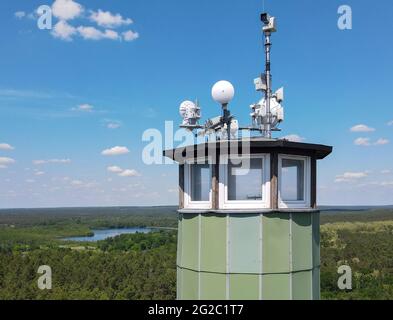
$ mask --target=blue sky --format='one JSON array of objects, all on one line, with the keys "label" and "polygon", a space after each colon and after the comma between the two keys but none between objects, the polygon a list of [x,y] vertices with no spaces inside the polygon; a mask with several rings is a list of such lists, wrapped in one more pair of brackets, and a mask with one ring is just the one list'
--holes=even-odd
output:
[{"label": "blue sky", "polygon": [[[7,0],[0,3],[0,35],[2,42],[0,55],[0,207],[28,207],[177,204],[177,165],[144,165],[141,156],[145,143],[141,138],[144,131],[152,127],[163,131],[165,119],[179,122],[178,107],[183,100],[199,98],[204,118],[218,115],[220,110],[210,97],[210,88],[218,80],[227,79],[235,85],[236,94],[230,109],[243,125],[249,123],[249,105],[260,98],[254,90],[253,80],[264,68],[260,15],[263,0],[233,1],[146,0],[120,1],[79,0],[64,7],[65,0],[59,0],[53,16],[53,30],[39,30],[34,12],[41,5],[53,6],[54,0],[40,1]],[[306,142],[334,145],[334,154],[319,163],[319,204],[393,204],[393,89],[391,77],[393,73],[393,45],[391,40],[393,4],[391,0],[364,1],[356,0],[265,0],[265,6],[278,20],[279,32],[273,35],[272,61],[274,87],[285,86],[285,118],[280,136],[296,135]],[[338,7],[344,4],[350,5],[353,12],[353,30],[341,30],[337,27]],[[102,152],[117,146],[124,148],[112,150],[113,156],[104,156]]]}]

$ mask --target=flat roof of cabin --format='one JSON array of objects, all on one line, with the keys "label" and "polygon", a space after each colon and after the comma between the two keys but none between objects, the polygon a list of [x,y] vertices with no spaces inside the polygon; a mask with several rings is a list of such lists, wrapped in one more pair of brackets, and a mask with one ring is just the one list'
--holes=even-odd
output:
[{"label": "flat roof of cabin", "polygon": [[258,137],[253,138],[228,140],[222,140],[211,142],[207,142],[163,151],[163,156],[170,158],[175,161],[181,162],[185,159],[190,159],[198,157],[201,155],[218,154],[228,154],[230,152],[235,152],[236,148],[239,155],[265,153],[273,153],[299,155],[314,157],[319,160],[325,158],[332,152],[333,148],[332,146],[299,142],[294,142],[283,139],[270,139]]}]

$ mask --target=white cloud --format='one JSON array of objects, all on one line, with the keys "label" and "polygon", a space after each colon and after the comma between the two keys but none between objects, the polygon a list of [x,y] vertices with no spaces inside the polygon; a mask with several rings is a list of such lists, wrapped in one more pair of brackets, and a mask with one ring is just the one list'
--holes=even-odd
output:
[{"label": "white cloud", "polygon": [[12,146],[6,143],[0,143],[0,150],[5,150],[10,151],[8,150],[13,150],[16,149]]},{"label": "white cloud", "polygon": [[361,124],[353,126],[350,130],[352,132],[374,132],[375,130],[375,129],[363,124]]},{"label": "white cloud", "polygon": [[94,40],[98,40],[102,39],[102,32],[99,30],[93,27],[89,27],[82,26],[78,27],[78,29],[79,34],[85,39]]},{"label": "white cloud", "polygon": [[35,165],[40,165],[52,163],[55,164],[67,164],[71,163],[71,160],[69,159],[49,159],[47,160],[34,160],[33,163]]},{"label": "white cloud", "polygon": [[117,129],[121,127],[122,126],[122,122],[118,120],[108,119],[103,119],[102,122],[105,127],[109,129]]},{"label": "white cloud", "polygon": [[107,123],[107,128],[110,129],[117,129],[121,127],[121,123],[119,122],[111,122]]},{"label": "white cloud", "polygon": [[66,41],[70,41],[72,40],[72,36],[77,33],[77,32],[76,28],[72,26],[65,21],[61,20],[54,26],[52,31],[51,34],[56,38],[58,38]]},{"label": "white cloud", "polygon": [[292,142],[302,142],[306,140],[305,138],[298,136],[300,135],[295,134],[292,134],[285,136],[282,138]]},{"label": "white cloud", "polygon": [[388,122],[388,126],[393,126],[393,120]]},{"label": "white cloud", "polygon": [[134,169],[125,169],[125,170],[117,166],[110,166],[106,168],[109,172],[116,173],[118,176],[123,177],[138,177],[142,175]]},{"label": "white cloud", "polygon": [[371,142],[370,144],[370,138],[366,138],[360,137],[361,138],[357,138],[354,142],[355,145],[360,146],[370,146]]},{"label": "white cloud", "polygon": [[111,30],[105,30],[104,36],[103,37],[107,39],[115,40],[119,40],[120,38],[119,34],[115,31]]},{"label": "white cloud", "polygon": [[344,174],[336,176],[335,182],[347,182],[351,181],[368,177],[368,172],[345,172]]},{"label": "white cloud", "polygon": [[350,180],[342,178],[336,178],[335,181],[337,183],[346,182],[350,181]]},{"label": "white cloud", "polygon": [[381,173],[382,174],[390,174],[391,172],[391,170],[387,169],[386,170],[382,170]]},{"label": "white cloud", "polygon": [[389,144],[390,141],[387,139],[381,138],[376,141],[372,143],[370,138],[367,138],[361,137],[354,140],[354,144],[358,146],[370,146],[372,145],[377,146]]},{"label": "white cloud", "polygon": [[123,172],[123,169],[117,166],[109,166],[111,167],[107,167],[107,170],[110,172],[115,173],[119,173]]},{"label": "white cloud", "polygon": [[71,185],[76,186],[82,186],[83,184],[84,183],[80,180],[72,180],[71,183]]},{"label": "white cloud", "polygon": [[368,176],[368,173],[366,172],[345,172],[342,176],[342,177],[350,179],[357,179],[364,178]]},{"label": "white cloud", "polygon": [[100,186],[98,185],[100,184],[94,181],[90,182],[88,182],[84,184],[84,187],[90,189]]},{"label": "white cloud", "polygon": [[26,12],[22,11],[18,11],[14,13],[14,16],[19,19],[21,19],[25,17],[26,16]]},{"label": "white cloud", "polygon": [[40,176],[45,174],[45,172],[41,171],[36,171],[35,174],[36,176]]},{"label": "white cloud", "polygon": [[10,165],[15,163],[15,160],[11,158],[4,157],[0,157],[0,168],[4,169],[8,167]]},{"label": "white cloud", "polygon": [[105,30],[105,32],[103,32],[99,30],[94,27],[88,26],[89,27],[81,26],[77,28],[77,29],[79,33],[84,39],[89,40],[99,40],[103,39],[118,40],[120,39],[120,37],[116,31],[110,30]]},{"label": "white cloud", "polygon": [[35,165],[39,165],[48,163],[48,161],[46,160],[34,160],[33,163]]},{"label": "white cloud", "polygon": [[82,104],[75,108],[72,108],[73,111],[88,112],[92,112],[94,108],[95,107],[89,104]]},{"label": "white cloud", "polygon": [[128,18],[124,18],[119,14],[112,14],[111,12],[107,11],[102,11],[100,8],[97,12],[93,11],[91,12],[90,19],[91,20],[97,23],[99,26],[108,28],[112,28],[119,27],[119,26],[132,24],[133,22],[132,20]]},{"label": "white cloud", "polygon": [[[90,16],[83,14],[85,10],[83,6],[74,0],[55,0],[52,6],[52,15],[58,19],[51,32],[52,36],[59,39],[67,41],[71,41],[78,35],[86,40],[101,40],[106,39],[122,41],[123,40],[127,42],[139,38],[139,34],[131,30],[120,32],[111,30],[115,28],[129,25],[133,23],[132,19],[123,17],[120,13],[114,14],[109,11],[105,11],[100,9],[97,11],[89,10]],[[98,27],[90,26],[84,23],[77,25],[75,23],[71,24],[70,21],[77,18],[78,18],[84,22],[92,21],[96,23]],[[23,11],[19,11],[15,13],[15,17],[22,18],[25,16],[30,17]]]},{"label": "white cloud", "polygon": [[52,93],[27,90],[9,89],[0,89],[0,96],[16,98],[27,99],[50,99],[55,97]]},{"label": "white cloud", "polygon": [[76,2],[72,0],[55,0],[55,1],[52,6],[52,11],[53,15],[61,20],[70,20],[79,17],[82,13],[84,9],[83,6]]},{"label": "white cloud", "polygon": [[377,140],[374,144],[375,145],[384,145],[389,144],[390,141],[387,139],[381,138]]},{"label": "white cloud", "polygon": [[139,33],[137,32],[131,31],[133,30],[129,30],[127,31],[126,31],[122,33],[124,41],[130,42],[135,40],[139,38]]},{"label": "white cloud", "polygon": [[105,156],[114,156],[126,154],[130,152],[127,147],[119,146],[115,146],[115,147],[108,149],[103,150],[101,154]]},{"label": "white cloud", "polygon": [[132,169],[128,169],[126,170],[125,170],[118,174],[119,176],[124,177],[136,177],[141,176],[136,170]]},{"label": "white cloud", "polygon": [[36,10],[32,12],[27,14],[28,15],[26,15],[28,19],[35,20],[37,20],[38,16],[37,10]]},{"label": "white cloud", "polygon": [[72,26],[65,21],[61,19],[54,27],[52,31],[52,35],[57,38],[64,40],[69,41],[73,40],[73,35],[79,34],[83,39],[88,40],[100,40],[104,39],[117,40],[121,39],[120,35],[114,30],[108,30],[102,31],[94,27],[88,26],[80,26],[76,28]]}]

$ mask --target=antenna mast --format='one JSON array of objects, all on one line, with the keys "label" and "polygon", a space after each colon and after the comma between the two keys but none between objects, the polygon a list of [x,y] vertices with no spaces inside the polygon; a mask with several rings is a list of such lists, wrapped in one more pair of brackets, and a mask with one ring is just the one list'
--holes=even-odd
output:
[{"label": "antenna mast", "polygon": [[266,13],[261,13],[261,20],[264,24],[263,28],[263,32],[265,37],[265,44],[264,42],[265,50],[265,73],[264,77],[265,77],[266,88],[265,92],[266,110],[266,116],[265,120],[263,124],[263,133],[264,137],[268,138],[272,138],[272,129],[271,127],[272,123],[272,119],[271,108],[270,104],[272,96],[271,82],[272,78],[271,73],[271,68],[270,53],[272,44],[270,40],[271,34],[272,32],[276,32],[276,27],[275,18],[270,16]]},{"label": "antenna mast", "polygon": [[265,49],[266,63],[265,67],[266,81],[266,89],[265,93],[266,103],[266,107],[267,119],[264,130],[264,135],[267,139],[272,137],[271,130],[271,117],[270,100],[272,95],[271,84],[271,72],[270,53],[271,45],[270,38],[271,34],[270,31],[268,32],[264,32],[265,36]]}]

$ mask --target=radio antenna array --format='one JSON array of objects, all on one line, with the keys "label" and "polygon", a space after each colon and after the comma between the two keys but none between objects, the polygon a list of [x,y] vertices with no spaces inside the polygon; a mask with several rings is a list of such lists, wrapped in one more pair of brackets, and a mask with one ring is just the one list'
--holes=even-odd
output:
[{"label": "radio antenna array", "polygon": [[271,17],[268,13],[261,13],[261,19],[263,26],[265,57],[265,73],[254,80],[256,90],[261,92],[265,95],[259,102],[250,106],[252,111],[250,115],[252,119],[252,126],[245,128],[239,128],[238,123],[228,109],[229,102],[233,99],[235,90],[232,84],[227,81],[220,81],[215,84],[212,89],[212,98],[222,106],[222,115],[209,119],[202,125],[198,124],[201,117],[201,109],[198,102],[184,101],[180,107],[180,114],[183,119],[183,123],[179,126],[190,131],[201,130],[195,135],[220,134],[219,138],[230,140],[232,135],[236,138],[238,129],[243,129],[253,131],[257,131],[261,133],[264,138],[271,139],[273,131],[279,131],[278,126],[284,119],[284,110],[281,104],[284,99],[284,90],[282,87],[273,94],[272,87],[271,62],[271,34],[277,31],[275,16]]}]

